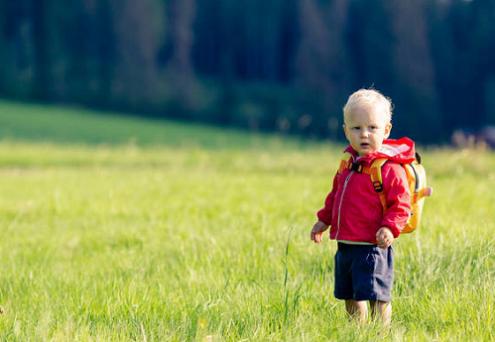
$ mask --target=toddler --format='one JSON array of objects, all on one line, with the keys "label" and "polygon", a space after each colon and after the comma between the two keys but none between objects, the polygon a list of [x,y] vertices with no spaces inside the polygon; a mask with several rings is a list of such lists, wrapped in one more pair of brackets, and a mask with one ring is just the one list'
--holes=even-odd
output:
[{"label": "toddler", "polygon": [[[380,318],[384,324],[389,325],[392,313],[391,300],[391,289],[393,281],[393,253],[392,244],[399,235],[410,215],[410,194],[405,171],[400,164],[412,162],[415,156],[414,144],[409,138],[388,139],[391,129],[392,102],[375,89],[361,89],[351,95],[343,109],[344,123],[343,128],[349,144],[345,150],[349,155],[349,167],[341,168],[334,177],[332,189],[326,198],[324,206],[317,214],[318,219],[311,231],[311,239],[316,243],[321,242],[323,232],[330,228],[330,238],[337,240],[337,251],[335,257],[335,281],[334,294],[336,298],[344,300],[347,313],[361,323],[367,319],[369,300],[372,316]],[[383,190],[386,200],[386,210],[382,204],[377,191],[373,185],[369,174],[363,172],[376,158],[386,158],[387,162],[382,167]]]}]

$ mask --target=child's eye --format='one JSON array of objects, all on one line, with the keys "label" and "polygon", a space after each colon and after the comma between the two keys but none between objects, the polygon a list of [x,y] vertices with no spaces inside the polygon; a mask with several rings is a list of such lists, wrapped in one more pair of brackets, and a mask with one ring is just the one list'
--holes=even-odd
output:
[{"label": "child's eye", "polygon": [[353,130],[360,130],[360,127],[356,126],[352,127]]}]

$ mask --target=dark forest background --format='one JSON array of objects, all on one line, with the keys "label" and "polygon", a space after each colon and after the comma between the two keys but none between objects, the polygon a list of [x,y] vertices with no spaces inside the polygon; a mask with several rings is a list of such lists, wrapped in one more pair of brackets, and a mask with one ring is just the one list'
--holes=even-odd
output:
[{"label": "dark forest background", "polygon": [[95,108],[124,111],[141,115],[170,118],[315,137],[341,138],[341,109],[348,95],[357,88],[374,86],[392,99],[395,105],[394,136],[409,135],[422,142],[438,143],[447,141],[455,129],[477,130],[495,122],[495,0],[425,0],[104,0],[1,0],[0,5],[0,97],[25,101],[78,104]]}]

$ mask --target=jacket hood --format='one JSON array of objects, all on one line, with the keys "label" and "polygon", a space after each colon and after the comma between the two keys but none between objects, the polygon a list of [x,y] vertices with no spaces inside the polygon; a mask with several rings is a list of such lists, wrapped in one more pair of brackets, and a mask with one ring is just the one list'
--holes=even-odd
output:
[{"label": "jacket hood", "polygon": [[[403,137],[399,139],[385,139],[381,147],[378,151],[372,153],[358,158],[358,159],[366,162],[370,162],[376,159],[381,158],[385,158],[392,161],[399,163],[409,163],[415,161],[415,147],[414,142],[410,139],[406,137]],[[353,155],[355,159],[358,157],[357,152],[349,145],[345,150]]]}]

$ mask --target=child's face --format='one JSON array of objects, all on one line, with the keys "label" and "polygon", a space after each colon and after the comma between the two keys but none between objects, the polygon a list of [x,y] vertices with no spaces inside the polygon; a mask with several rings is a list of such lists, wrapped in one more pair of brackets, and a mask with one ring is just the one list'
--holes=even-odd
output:
[{"label": "child's face", "polygon": [[384,139],[388,138],[392,126],[389,121],[387,116],[379,106],[373,106],[368,104],[357,106],[347,113],[344,119],[344,129],[345,135],[351,146],[357,151],[360,156],[369,154],[378,151],[381,147]]}]

